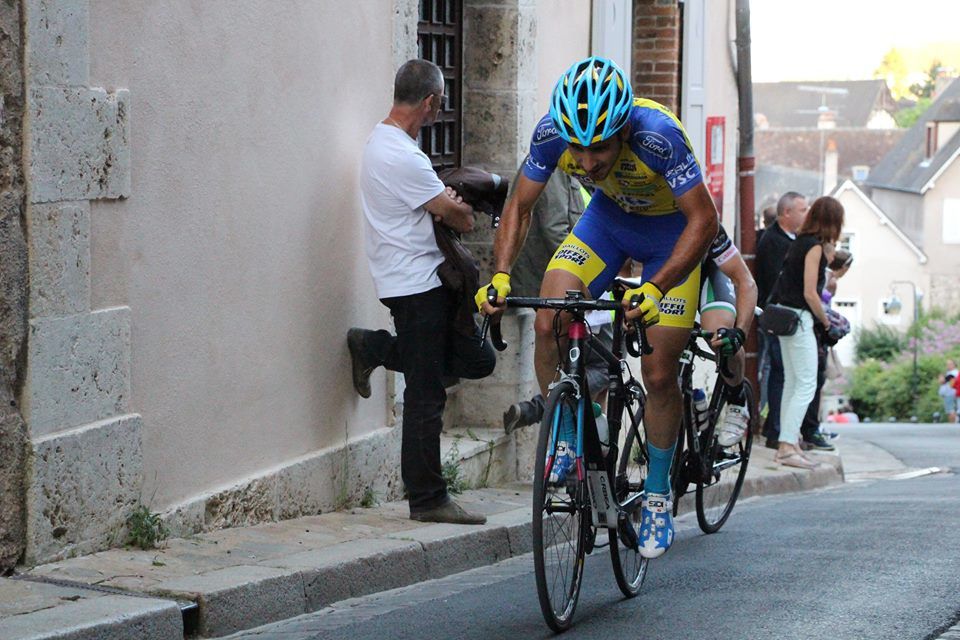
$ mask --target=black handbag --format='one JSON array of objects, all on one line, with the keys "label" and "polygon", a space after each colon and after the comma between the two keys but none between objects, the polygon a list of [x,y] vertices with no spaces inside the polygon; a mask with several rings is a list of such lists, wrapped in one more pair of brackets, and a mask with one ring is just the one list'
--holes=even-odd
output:
[{"label": "black handbag", "polygon": [[[768,302],[758,320],[759,329],[768,335],[777,336],[791,336],[795,334],[799,325],[800,317],[799,313],[793,309],[773,302]],[[779,299],[779,292],[783,271],[781,270],[767,300]]]},{"label": "black handbag", "polygon": [[760,329],[767,335],[780,336],[791,336],[795,334],[799,325],[800,317],[796,311],[790,308],[775,303],[771,303],[766,306],[759,318],[758,323]]}]

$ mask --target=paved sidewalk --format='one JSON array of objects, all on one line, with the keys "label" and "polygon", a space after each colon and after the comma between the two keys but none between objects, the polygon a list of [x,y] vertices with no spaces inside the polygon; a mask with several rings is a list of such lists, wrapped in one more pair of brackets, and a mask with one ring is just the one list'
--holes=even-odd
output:
[{"label": "paved sidewalk", "polygon": [[[184,624],[202,637],[216,637],[320,609],[334,602],[437,578],[530,552],[531,486],[519,484],[469,491],[458,500],[489,517],[483,527],[419,523],[409,520],[405,503],[392,503],[244,528],[229,529],[166,542],[163,549],[151,551],[113,550],[37,567],[13,578],[0,578],[0,638],[6,640],[183,639]],[[743,497],[809,490],[843,483],[843,465],[839,454],[814,454],[826,464],[813,471],[786,469],[773,462],[773,451],[764,448],[762,438],[757,438],[743,491]],[[888,454],[865,443],[842,438],[839,452],[873,474],[902,472],[905,467]],[[694,509],[693,495],[682,499],[681,512]],[[183,617],[182,607],[193,607]]]}]

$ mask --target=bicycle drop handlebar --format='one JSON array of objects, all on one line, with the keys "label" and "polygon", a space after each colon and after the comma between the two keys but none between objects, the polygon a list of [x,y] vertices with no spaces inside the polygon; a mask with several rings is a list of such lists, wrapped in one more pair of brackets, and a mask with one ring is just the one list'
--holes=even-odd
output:
[{"label": "bicycle drop handlebar", "polygon": [[[564,298],[509,297],[505,299],[505,307],[538,309],[545,308],[554,309],[558,312],[565,311],[579,314],[586,311],[615,311],[623,309],[621,302],[610,300],[590,300],[570,295]],[[626,342],[627,350],[634,358],[654,352],[647,339],[645,326],[641,322],[633,320],[636,331],[632,339],[628,338]],[[488,328],[493,345],[499,352],[507,349],[507,343],[503,340],[499,320],[492,322],[490,316],[484,316],[481,332],[481,343],[486,337]],[[487,291],[487,301],[494,306],[497,298],[497,290],[491,285]],[[639,296],[635,296],[631,304],[631,310],[639,305]]]}]

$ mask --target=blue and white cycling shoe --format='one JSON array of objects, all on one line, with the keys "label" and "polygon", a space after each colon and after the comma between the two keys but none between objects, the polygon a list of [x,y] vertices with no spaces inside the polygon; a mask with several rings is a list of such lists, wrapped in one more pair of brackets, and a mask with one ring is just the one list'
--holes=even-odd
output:
[{"label": "blue and white cycling shoe", "polygon": [[674,528],[672,518],[673,503],[670,494],[645,493],[642,500],[641,517],[639,533],[639,553],[642,557],[650,559],[659,557],[668,550],[674,540]]}]

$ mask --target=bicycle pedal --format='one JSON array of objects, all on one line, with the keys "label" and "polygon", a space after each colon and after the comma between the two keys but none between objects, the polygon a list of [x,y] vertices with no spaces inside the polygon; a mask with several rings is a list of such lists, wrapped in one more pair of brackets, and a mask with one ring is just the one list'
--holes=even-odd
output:
[{"label": "bicycle pedal", "polygon": [[625,513],[621,513],[618,517],[617,529],[619,539],[623,545],[632,550],[637,551],[639,547],[639,540],[637,532],[633,526],[629,521]]}]

